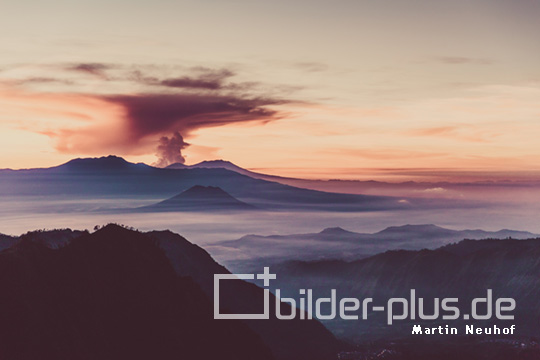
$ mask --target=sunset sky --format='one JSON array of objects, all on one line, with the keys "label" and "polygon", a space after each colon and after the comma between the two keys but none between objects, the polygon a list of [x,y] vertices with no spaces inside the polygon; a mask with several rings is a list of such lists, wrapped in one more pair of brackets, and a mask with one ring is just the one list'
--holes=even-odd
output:
[{"label": "sunset sky", "polygon": [[160,0],[26,1],[4,0],[0,6],[0,169],[55,166],[72,158],[116,154],[132,161],[161,165],[183,160],[188,164],[222,157],[244,167],[281,175],[320,178],[374,178],[382,174],[444,173],[451,177],[472,171],[509,178],[540,175],[540,0],[423,0],[285,1],[231,0],[168,1]]}]

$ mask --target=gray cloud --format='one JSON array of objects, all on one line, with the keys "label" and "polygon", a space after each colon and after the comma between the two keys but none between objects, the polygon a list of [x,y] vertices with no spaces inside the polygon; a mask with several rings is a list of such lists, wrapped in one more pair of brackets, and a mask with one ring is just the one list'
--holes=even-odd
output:
[{"label": "gray cloud", "polygon": [[492,59],[482,58],[477,58],[457,56],[444,56],[435,58],[436,61],[444,64],[457,65],[467,64],[478,65],[492,65],[493,63]]},{"label": "gray cloud", "polygon": [[209,69],[203,71],[203,73],[195,77],[185,76],[174,78],[170,78],[159,81],[159,84],[164,86],[176,88],[187,88],[200,89],[215,90],[222,89],[227,79],[235,75],[233,72],[227,69],[213,70]]},{"label": "gray cloud", "polygon": [[324,71],[328,69],[328,65],[318,62],[299,62],[294,64],[294,66],[308,72],[319,72]]},{"label": "gray cloud", "polygon": [[73,64],[66,67],[66,70],[79,72],[99,77],[104,79],[107,78],[106,72],[110,67],[109,65],[101,63],[80,63],[76,64]]}]

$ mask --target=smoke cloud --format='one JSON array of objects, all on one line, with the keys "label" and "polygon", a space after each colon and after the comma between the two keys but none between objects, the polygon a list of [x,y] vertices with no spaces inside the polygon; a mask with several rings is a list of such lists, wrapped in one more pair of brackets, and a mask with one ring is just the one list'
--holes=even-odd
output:
[{"label": "smoke cloud", "polygon": [[[198,129],[223,126],[231,124],[247,122],[257,122],[262,124],[280,119],[283,115],[273,108],[287,101],[269,98],[248,98],[234,95],[204,94],[140,94],[131,95],[82,96],[78,98],[63,95],[57,100],[65,106],[69,102],[73,102],[72,108],[82,111],[81,119],[72,126],[40,131],[55,140],[55,149],[63,153],[97,155],[115,154],[120,155],[134,155],[157,154],[158,158],[156,165],[163,166],[176,162],[185,162],[182,152],[188,145],[184,139]],[[72,118],[74,114],[70,113],[63,115]]]},{"label": "smoke cloud", "polygon": [[160,138],[159,143],[157,150],[156,156],[158,157],[158,161],[153,165],[159,167],[165,167],[172,164],[177,163],[185,164],[185,158],[182,154],[182,150],[190,145],[185,142],[183,138],[179,132],[175,132],[171,137],[163,136]]},{"label": "smoke cloud", "polygon": [[[137,86],[144,86],[145,91],[113,94],[87,94],[68,91],[45,95],[39,93],[29,92],[22,95],[28,103],[34,103],[41,114],[44,108],[49,108],[61,118],[60,126],[50,126],[35,131],[53,138],[55,149],[63,153],[86,155],[145,155],[155,153],[158,159],[155,164],[159,166],[186,162],[182,152],[189,145],[184,139],[198,129],[223,126],[241,122],[257,122],[262,124],[282,118],[282,114],[274,108],[290,102],[263,94],[254,87],[254,83],[236,83],[228,81],[237,74],[230,69],[191,68],[189,73],[171,77],[167,69],[152,68],[146,69],[150,73],[119,66],[100,63],[74,63],[61,66],[64,71],[90,75],[108,82],[107,86],[114,89],[119,84],[137,83]],[[35,78],[34,82],[52,82],[55,78]],[[65,80],[59,77],[56,81]]]},{"label": "smoke cloud", "polygon": [[185,137],[190,131],[200,128],[220,126],[233,123],[258,120],[267,121],[273,120],[277,115],[276,111],[265,108],[269,105],[276,105],[283,102],[274,99],[258,98],[249,99],[236,96],[197,94],[148,94],[144,95],[123,95],[106,97],[106,100],[124,108],[126,113],[125,119],[129,134],[136,140],[151,135],[179,132]]}]

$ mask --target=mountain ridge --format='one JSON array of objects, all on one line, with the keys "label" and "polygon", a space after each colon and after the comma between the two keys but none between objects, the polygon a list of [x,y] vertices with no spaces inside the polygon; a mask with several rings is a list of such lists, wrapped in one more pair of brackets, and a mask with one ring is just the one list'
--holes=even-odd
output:
[{"label": "mountain ridge", "polygon": [[202,211],[225,210],[255,210],[255,207],[239,200],[229,194],[219,187],[196,185],[179,194],[158,203],[140,208],[142,210],[175,211]]},{"label": "mountain ridge", "polygon": [[[469,306],[473,298],[486,296],[487,289],[492,289],[494,299],[507,297],[515,299],[518,305],[513,323],[519,330],[516,336],[540,336],[537,319],[540,315],[538,304],[540,293],[540,238],[517,240],[464,240],[431,250],[391,250],[362,259],[351,261],[339,260],[289,261],[273,267],[278,276],[277,285],[289,294],[299,287],[312,288],[314,292],[327,293],[329,288],[323,284],[331,283],[341,297],[373,298],[383,303],[391,298],[409,298],[411,289],[416,290],[416,296],[426,299],[427,313],[433,314],[433,298],[459,298],[460,313],[464,314],[470,311]],[[378,318],[374,313],[371,322],[361,322],[333,321],[325,323],[330,329],[342,331],[346,337],[358,340],[362,338],[394,337],[402,331],[410,333],[411,324],[418,324],[420,320],[410,320],[387,326],[383,316]],[[486,322],[476,322],[476,326],[501,325],[500,320],[492,319]],[[466,321],[460,317],[451,326],[475,323],[474,320]],[[425,326],[437,326],[446,323],[440,319]]]},{"label": "mountain ridge", "polygon": [[238,271],[247,271],[262,260],[266,261],[271,264],[285,260],[301,260],[344,259],[350,261],[364,258],[393,249],[415,250],[432,249],[466,239],[474,239],[478,240],[491,238],[504,239],[508,238],[523,239],[534,238],[540,236],[530,232],[504,229],[496,231],[472,230],[453,230],[431,224],[391,226],[375,233],[362,233],[349,231],[339,227],[327,228],[319,232],[311,233],[284,235],[270,235],[266,236],[254,234],[243,236],[237,239],[215,242],[208,246],[208,250],[223,263]]},{"label": "mountain ridge", "polygon": [[[155,312],[161,314],[169,312],[174,319],[178,312],[187,319],[187,327],[174,327],[170,330],[190,333],[190,326],[194,327],[194,333],[183,343],[172,338],[172,342],[166,342],[163,347],[175,352],[170,356],[150,356],[147,351],[135,352],[128,357],[123,352],[113,356],[96,355],[94,359],[115,360],[123,358],[144,359],[195,358],[206,359],[214,358],[235,360],[240,359],[248,360],[257,359],[294,360],[304,357],[315,360],[332,360],[339,350],[346,347],[317,321],[280,321],[274,318],[264,321],[225,321],[213,320],[212,306],[214,274],[230,274],[228,270],[217,262],[202,248],[190,242],[181,236],[170,231],[138,232],[113,223],[91,232],[82,232],[60,248],[46,247],[42,240],[53,236],[45,231],[25,233],[14,246],[0,252],[0,269],[5,271],[0,274],[0,289],[9,290],[6,286],[17,285],[10,278],[12,273],[29,274],[31,283],[20,282],[19,287],[26,294],[45,289],[45,294],[37,293],[34,301],[48,300],[47,293],[55,296],[43,305],[47,315],[56,309],[56,303],[69,307],[82,301],[93,309],[83,313],[94,313],[93,318],[100,320],[104,315],[100,312],[108,302],[103,300],[94,305],[91,301],[102,296],[122,296],[122,301],[107,300],[119,307],[106,316],[114,317],[117,312],[124,315],[131,326],[123,330],[133,333],[136,328],[150,338],[155,324],[148,324],[147,332],[143,332],[133,321],[143,314],[151,322],[155,315],[145,311],[129,314],[130,309],[142,311],[138,306],[125,306],[126,303],[139,304],[138,292],[157,286],[159,291],[148,291],[140,300],[158,308]],[[220,295],[220,303],[226,310],[235,313],[259,313],[263,290],[258,286],[242,281],[234,282],[229,286],[223,286]],[[16,357],[24,360],[43,359],[59,360],[84,359],[79,356],[48,356],[48,351],[44,356]],[[56,291],[46,289],[51,282],[63,284],[62,301],[56,299]],[[72,337],[63,334],[60,340],[79,350],[91,345],[78,346],[72,344]],[[13,340],[15,344],[22,339],[13,334],[7,337],[0,323],[0,335]],[[64,326],[64,317],[60,312],[52,316],[59,319],[50,323]],[[104,333],[107,338],[119,327],[107,324]],[[5,314],[13,305],[0,307],[0,318],[5,319]],[[14,264],[12,257],[20,260],[19,272],[9,268]],[[85,329],[95,331],[83,323],[82,328],[75,326],[74,336]],[[59,269],[55,264],[57,256],[64,258],[63,254],[68,254]],[[131,348],[122,340],[115,351]],[[186,309],[174,309],[174,302],[187,305]],[[205,326],[210,333],[204,338],[199,330]],[[141,340],[142,344],[135,344],[133,348],[144,347],[148,340]],[[133,273],[138,282],[132,283],[127,277]],[[177,276],[182,285],[179,290],[174,283]],[[219,330],[225,333],[219,342],[216,337]],[[79,319],[80,315],[68,313],[68,318]],[[13,302],[24,304],[29,303],[14,297]],[[125,296],[136,296],[132,301],[124,300]],[[156,301],[164,301],[163,311]],[[129,286],[142,281],[144,286]],[[25,266],[32,266],[31,270],[21,271]],[[272,358],[264,349],[269,348],[272,352]],[[127,286],[134,295],[124,292]],[[8,292],[19,297],[19,291]],[[240,337],[248,343],[243,345],[239,341]],[[150,341],[152,349],[159,345]],[[199,345],[199,354],[192,352]],[[61,282],[67,277],[69,284]],[[46,258],[46,263],[41,262],[40,258]],[[184,299],[176,299],[183,293]],[[158,326],[157,332],[165,331]],[[197,325],[198,316],[202,323]],[[50,340],[53,347],[57,342]],[[124,260],[123,249],[127,252]],[[41,267],[34,271],[36,264]],[[170,339],[166,332],[163,337]],[[27,313],[35,315],[35,310]],[[234,324],[240,322],[236,330]],[[272,294],[271,301],[276,301]],[[3,297],[0,302],[10,297]]]},{"label": "mountain ridge", "polygon": [[0,335],[2,339],[0,357],[4,359],[82,360],[95,359],[111,360],[122,359],[146,360],[150,359],[171,360],[181,358],[216,358],[232,360],[260,358],[270,360],[275,359],[259,337],[241,322],[216,322],[212,318],[212,304],[197,284],[187,277],[178,277],[164,253],[144,234],[109,225],[93,233],[83,233],[61,248],[51,249],[40,242],[40,236],[55,236],[44,232],[31,232],[22,236],[15,246],[0,252],[0,287],[6,295],[0,298]]},{"label": "mountain ridge", "polygon": [[0,195],[13,196],[21,195],[60,197],[70,196],[80,198],[124,197],[169,198],[196,185],[219,187],[239,200],[260,208],[279,210],[283,209],[294,210],[363,211],[376,211],[390,209],[407,209],[415,204],[399,202],[397,198],[381,196],[341,194],[305,189],[255,178],[222,168],[198,168],[164,169],[141,164],[130,163],[119,157],[110,157],[77,159],[53,168],[19,170],[0,172]]}]

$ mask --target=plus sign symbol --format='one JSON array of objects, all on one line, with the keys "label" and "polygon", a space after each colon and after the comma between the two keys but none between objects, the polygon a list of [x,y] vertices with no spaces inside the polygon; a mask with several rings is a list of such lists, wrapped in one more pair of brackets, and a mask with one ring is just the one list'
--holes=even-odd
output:
[{"label": "plus sign symbol", "polygon": [[261,274],[257,274],[257,279],[262,280],[263,280],[265,288],[266,287],[270,286],[269,285],[270,280],[275,280],[276,278],[276,274],[271,274],[269,270],[269,267],[264,267],[263,273]]},{"label": "plus sign symbol", "polygon": [[269,267],[264,267],[263,273],[260,274],[214,274],[214,319],[263,319],[268,320],[270,317],[270,289],[263,289],[264,297],[264,312],[259,314],[240,314],[220,313],[220,281],[225,280],[254,280],[256,275],[256,278],[263,281],[265,287],[269,287],[271,280],[276,280],[276,274],[270,273]]}]

